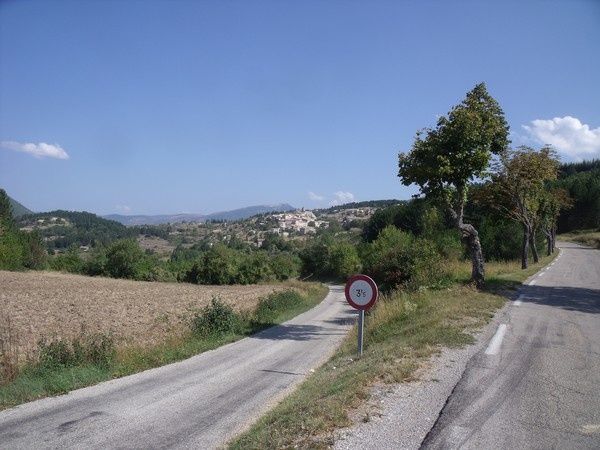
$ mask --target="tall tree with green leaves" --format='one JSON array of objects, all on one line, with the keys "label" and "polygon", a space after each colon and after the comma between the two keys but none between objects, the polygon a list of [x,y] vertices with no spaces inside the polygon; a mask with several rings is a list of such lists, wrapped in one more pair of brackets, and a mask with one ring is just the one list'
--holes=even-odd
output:
[{"label": "tall tree with green leaves", "polygon": [[469,92],[461,103],[453,107],[447,115],[440,117],[435,128],[427,128],[417,132],[412,148],[409,153],[400,153],[398,175],[404,185],[418,184],[422,194],[441,203],[451,216],[470,252],[472,263],[472,279],[479,287],[483,287],[485,275],[483,254],[477,230],[470,224],[464,222],[464,208],[468,200],[469,188],[475,179],[486,176],[492,155],[498,155],[505,151],[509,144],[508,134],[509,129],[502,110],[498,103],[488,92],[484,83],[480,83]]},{"label": "tall tree with green leaves", "polygon": [[558,198],[552,199],[548,184],[557,179],[559,163],[555,151],[549,147],[544,147],[538,151],[530,147],[522,146],[514,150],[508,151],[502,155],[497,165],[490,184],[487,187],[489,203],[509,218],[521,224],[523,228],[523,235],[521,252],[522,268],[527,268],[530,249],[536,263],[539,259],[536,244],[536,230],[543,225],[547,225],[554,213],[553,208],[558,207],[560,212],[561,202],[554,206],[554,201],[559,202]]}]

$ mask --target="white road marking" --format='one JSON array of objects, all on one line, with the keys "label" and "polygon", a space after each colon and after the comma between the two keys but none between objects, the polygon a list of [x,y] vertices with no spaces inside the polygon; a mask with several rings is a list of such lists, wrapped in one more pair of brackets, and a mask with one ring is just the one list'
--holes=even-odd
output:
[{"label": "white road marking", "polygon": [[524,294],[520,294],[516,301],[513,302],[514,306],[520,306],[522,303],[522,299],[524,298]]},{"label": "white road marking", "polygon": [[540,272],[537,276],[539,277],[544,275],[544,272]]},{"label": "white road marking", "polygon": [[535,278],[534,280],[530,281],[529,284],[530,285],[534,285],[536,282]]},{"label": "white road marking", "polygon": [[498,329],[494,336],[490,342],[485,352],[485,354],[489,355],[493,355],[497,354],[500,349],[502,341],[506,332],[507,326],[506,324],[500,324]]}]

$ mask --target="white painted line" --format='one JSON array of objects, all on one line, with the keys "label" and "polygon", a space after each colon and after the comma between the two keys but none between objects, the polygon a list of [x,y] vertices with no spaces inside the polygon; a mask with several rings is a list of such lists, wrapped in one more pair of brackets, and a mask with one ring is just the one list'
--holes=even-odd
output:
[{"label": "white painted line", "polygon": [[544,272],[540,272],[537,276],[539,277],[544,275]]},{"label": "white painted line", "polygon": [[514,306],[518,306],[522,305],[522,300],[519,299],[513,302]]},{"label": "white painted line", "polygon": [[530,281],[529,284],[530,285],[534,285],[536,282],[535,278],[534,280]]},{"label": "white painted line", "polygon": [[493,355],[497,354],[500,349],[504,336],[506,332],[507,326],[506,324],[500,324],[498,329],[494,336],[490,342],[485,352],[485,354],[489,355]]}]

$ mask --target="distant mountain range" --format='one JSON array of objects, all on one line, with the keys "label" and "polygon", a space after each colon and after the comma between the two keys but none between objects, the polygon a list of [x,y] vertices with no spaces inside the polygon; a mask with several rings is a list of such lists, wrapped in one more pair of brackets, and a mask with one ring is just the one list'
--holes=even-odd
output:
[{"label": "distant mountain range", "polygon": [[229,211],[218,212],[206,215],[198,214],[183,214],[161,215],[126,215],[114,214],[102,216],[107,219],[114,220],[128,226],[143,225],[155,225],[168,223],[187,222],[204,222],[214,220],[224,220],[228,221],[241,220],[260,214],[276,212],[285,212],[297,209],[288,203],[273,205],[259,205],[242,208]]}]

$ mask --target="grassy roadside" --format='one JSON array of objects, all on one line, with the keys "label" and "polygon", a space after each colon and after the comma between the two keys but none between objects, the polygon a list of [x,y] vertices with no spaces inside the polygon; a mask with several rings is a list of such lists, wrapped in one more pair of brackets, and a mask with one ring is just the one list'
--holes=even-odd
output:
[{"label": "grassy roadside", "polygon": [[600,249],[600,230],[579,230],[571,232],[561,234],[557,237],[561,240],[569,241],[585,245],[591,247],[595,248]]},{"label": "grassy roadside", "polygon": [[365,331],[365,352],[360,360],[356,360],[356,328],[348,337],[332,358],[305,381],[298,389],[262,418],[248,431],[229,444],[231,449],[308,448],[327,448],[333,444],[333,430],[352,424],[348,411],[356,411],[369,397],[373,383],[396,383],[413,379],[418,368],[433,354],[443,347],[459,347],[473,342],[472,332],[489,321],[506,300],[504,295],[553,259],[556,254],[546,258],[522,271],[518,262],[490,263],[486,265],[488,290],[479,292],[465,283],[470,274],[469,264],[458,264],[451,269],[456,281],[450,287],[440,290],[428,290],[412,293],[396,292],[381,298],[366,320]]},{"label": "grassy roadside", "polygon": [[[116,347],[111,337],[106,335],[86,336],[77,341],[44,344],[40,346],[40,359],[21,368],[15,379],[10,382],[0,386],[0,410],[43,397],[65,393],[75,389],[178,361],[240,339],[269,327],[283,322],[311,308],[323,300],[329,290],[320,283],[288,282],[290,290],[272,294],[261,300],[257,309],[253,314],[240,315],[230,311],[231,326],[205,332],[199,330],[198,321],[187,334],[174,336],[162,344],[151,347]],[[203,319],[207,309],[196,313],[195,319]]]}]

